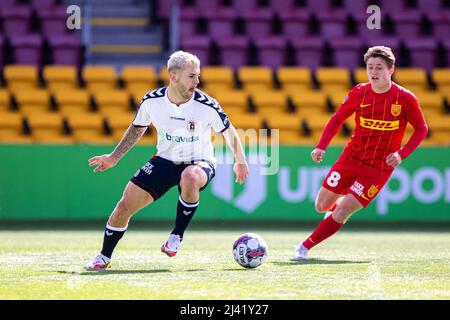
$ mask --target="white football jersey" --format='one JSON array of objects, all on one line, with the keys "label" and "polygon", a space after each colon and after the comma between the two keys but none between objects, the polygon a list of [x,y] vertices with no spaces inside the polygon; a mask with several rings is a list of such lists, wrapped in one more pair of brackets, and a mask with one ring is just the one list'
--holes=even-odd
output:
[{"label": "white football jersey", "polygon": [[149,92],[142,99],[140,106],[132,123],[136,126],[150,126],[152,123],[156,129],[158,134],[157,145],[157,155],[163,158],[176,163],[189,163],[203,160],[211,162],[216,167],[216,160],[214,156],[214,149],[211,140],[211,128],[217,132],[222,132],[228,128],[230,123],[228,118],[217,101],[199,90],[195,90],[192,98],[187,102],[178,106],[170,101],[167,96],[167,87],[163,87]]}]

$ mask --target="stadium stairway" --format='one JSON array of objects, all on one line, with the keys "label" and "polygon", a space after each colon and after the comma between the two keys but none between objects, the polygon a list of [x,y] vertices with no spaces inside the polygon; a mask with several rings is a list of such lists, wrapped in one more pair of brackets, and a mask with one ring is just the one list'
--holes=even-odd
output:
[{"label": "stadium stairway", "polygon": [[[160,27],[150,21],[151,14],[149,2],[145,0],[91,0],[89,8],[85,3],[80,0],[83,17],[86,11],[90,16],[90,27],[87,37],[88,41],[87,45],[86,60],[86,64],[102,64],[115,65],[120,69],[123,65],[138,64],[143,64],[159,66],[165,57],[163,46],[163,33]],[[65,0],[68,5],[73,4],[74,0]]]}]

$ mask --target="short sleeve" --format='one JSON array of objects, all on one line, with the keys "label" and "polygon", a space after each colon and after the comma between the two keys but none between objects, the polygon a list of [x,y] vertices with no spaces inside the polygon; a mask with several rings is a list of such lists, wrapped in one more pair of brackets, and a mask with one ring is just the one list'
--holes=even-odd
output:
[{"label": "short sleeve", "polygon": [[151,105],[151,99],[148,99],[143,101],[140,105],[138,110],[132,123],[135,126],[149,126],[152,122],[150,111]]},{"label": "short sleeve", "polygon": [[219,104],[215,104],[213,108],[214,109],[213,113],[213,117],[211,125],[214,131],[217,132],[222,132],[226,130],[230,125],[230,122],[226,114]]}]

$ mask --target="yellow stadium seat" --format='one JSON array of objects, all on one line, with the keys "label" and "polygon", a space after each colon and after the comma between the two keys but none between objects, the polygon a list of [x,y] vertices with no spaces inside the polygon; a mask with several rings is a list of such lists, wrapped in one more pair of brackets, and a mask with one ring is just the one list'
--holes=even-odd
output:
[{"label": "yellow stadium seat", "polygon": [[17,113],[7,112],[9,113],[0,113],[0,142],[3,143],[11,142],[11,143],[25,139],[29,140],[23,142],[31,142],[31,138],[23,136],[23,116]]},{"label": "yellow stadium seat", "polygon": [[169,76],[167,68],[163,67],[162,67],[159,72],[159,79],[163,84],[164,86],[168,86],[170,81],[169,78]]},{"label": "yellow stadium seat", "polygon": [[0,89],[0,113],[3,112],[8,112],[10,109],[10,96],[7,90],[3,89]]},{"label": "yellow stadium seat", "polygon": [[264,117],[271,129],[278,129],[281,131],[296,131],[300,132],[301,130],[301,126],[302,118],[296,114],[273,114],[268,117]]},{"label": "yellow stadium seat", "polygon": [[307,123],[312,130],[316,133],[322,133],[325,127],[329,120],[331,115],[327,114],[322,114],[318,113],[314,115],[311,114],[304,118]]},{"label": "yellow stadium seat", "polygon": [[248,113],[247,102],[247,98],[248,98],[246,93],[240,90],[226,91],[220,90],[216,94],[212,96],[219,103],[226,114],[227,114],[231,121],[236,117],[244,113]]},{"label": "yellow stadium seat", "polygon": [[238,117],[235,117],[232,121],[233,126],[237,129],[244,129],[242,130],[253,129],[257,130],[262,127],[261,126],[262,124],[262,120],[261,116],[255,113],[252,113],[248,114],[243,114]]},{"label": "yellow stadium seat", "polygon": [[143,94],[148,91],[154,89],[158,86],[157,82],[157,78],[156,71],[152,66],[123,66],[121,73],[121,77],[125,84],[125,88],[129,91],[142,90],[146,90]]},{"label": "yellow stadium seat", "polygon": [[112,113],[107,116],[107,120],[110,127],[113,133],[113,137],[115,141],[115,142],[119,142],[130,125],[131,125],[134,118],[134,113],[129,112],[131,113],[116,114]]},{"label": "yellow stadium seat", "polygon": [[336,111],[344,101],[348,94],[348,91],[336,91],[338,92],[333,92],[328,94],[327,96],[331,101]]},{"label": "yellow stadium seat", "polygon": [[296,108],[296,112],[302,115],[314,114],[319,113],[326,113],[326,96],[323,92],[319,91],[314,91],[306,94],[304,93],[291,94],[290,97]]},{"label": "yellow stadium seat", "polygon": [[441,113],[434,110],[423,110],[425,119],[427,123],[429,128],[433,131],[446,131],[450,136],[450,115]]},{"label": "yellow stadium seat", "polygon": [[450,93],[450,68],[434,68],[431,73],[433,81],[435,82],[440,93],[446,94]]},{"label": "yellow stadium seat", "polygon": [[287,99],[287,94],[281,91],[263,91],[261,92],[256,92],[251,94],[252,99],[256,106],[256,111],[261,115],[265,115],[280,114],[288,112]]},{"label": "yellow stadium seat", "polygon": [[279,80],[281,84],[282,90],[287,93],[309,92],[309,91],[313,90],[310,69],[306,67],[279,67],[277,70],[277,75]]},{"label": "yellow stadium seat", "polygon": [[104,117],[99,114],[72,114],[67,116],[69,126],[72,130],[72,134],[74,138],[76,143],[83,144],[113,144],[114,140],[112,136],[106,136],[104,130]]},{"label": "yellow stadium seat", "polygon": [[421,91],[423,92],[419,92],[415,93],[416,96],[421,107],[421,109],[434,109],[443,112],[444,110],[444,97],[442,94],[435,92],[427,92]]},{"label": "yellow stadium seat", "polygon": [[269,91],[274,90],[273,84],[273,80],[272,69],[268,67],[242,67],[238,69],[238,77],[242,84],[243,90],[248,93],[257,93],[265,91]]},{"label": "yellow stadium seat", "polygon": [[36,89],[32,90],[20,90],[15,93],[15,97],[18,104],[20,113],[26,115],[36,113],[45,113],[51,111],[50,106],[50,96],[49,92],[43,89]]},{"label": "yellow stadium seat", "polygon": [[38,80],[38,71],[36,66],[26,65],[6,65],[3,70],[8,90],[12,92],[16,92],[20,90],[25,90],[36,89],[39,87]]},{"label": "yellow stadium seat", "polygon": [[82,70],[82,77],[86,84],[86,88],[91,92],[97,92],[101,90],[115,90],[117,87],[117,77],[115,69],[113,66],[85,66]]},{"label": "yellow stadium seat", "polygon": [[403,87],[411,91],[416,94],[420,92],[426,91],[428,90],[427,77],[425,69],[419,68],[396,68],[395,73],[394,71],[393,77],[394,81]]},{"label": "yellow stadium seat", "polygon": [[326,93],[330,93],[338,91],[347,91],[351,89],[351,83],[350,74],[347,68],[335,67],[319,67],[316,71],[316,77],[320,85],[321,91]]},{"label": "yellow stadium seat", "polygon": [[63,116],[59,114],[51,113],[47,113],[43,114],[33,114],[26,117],[31,128],[33,142],[40,143],[54,144],[69,143],[73,143],[73,137],[67,136],[63,134]]},{"label": "yellow stadium seat", "polygon": [[366,68],[358,68],[354,70],[353,75],[355,80],[357,84],[362,83],[367,83],[368,81],[367,71]]},{"label": "yellow stadium seat", "polygon": [[227,92],[234,90],[234,85],[233,72],[230,67],[220,66],[207,66],[202,68],[200,77],[202,85],[202,90],[209,95],[213,95],[224,91]]},{"label": "yellow stadium seat", "polygon": [[78,80],[77,71],[76,67],[72,66],[64,65],[48,65],[43,67],[43,76],[46,83],[47,88],[52,92],[62,91],[69,90],[74,90],[78,88]]},{"label": "yellow stadium seat", "polygon": [[72,113],[78,114],[82,114],[86,113],[90,111],[90,97],[89,93],[85,90],[70,90],[66,91],[59,91],[54,94],[55,99],[58,106],[58,112],[63,115],[74,114]]},{"label": "yellow stadium seat", "polygon": [[105,114],[117,113],[117,112],[121,113],[125,112],[130,111],[130,98],[129,94],[125,91],[121,90],[109,91],[104,90],[93,93],[94,98],[96,102],[100,113]]}]

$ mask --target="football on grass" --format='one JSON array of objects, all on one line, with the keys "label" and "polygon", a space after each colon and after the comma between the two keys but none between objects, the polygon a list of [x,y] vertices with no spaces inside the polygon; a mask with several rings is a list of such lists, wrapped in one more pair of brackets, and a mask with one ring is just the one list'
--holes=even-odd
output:
[{"label": "football on grass", "polygon": [[259,235],[255,233],[246,233],[241,235],[240,235],[234,243],[233,248],[233,256],[236,262],[243,267],[248,268],[255,268],[259,266],[264,263],[267,259],[268,255],[268,247],[264,239]]}]

